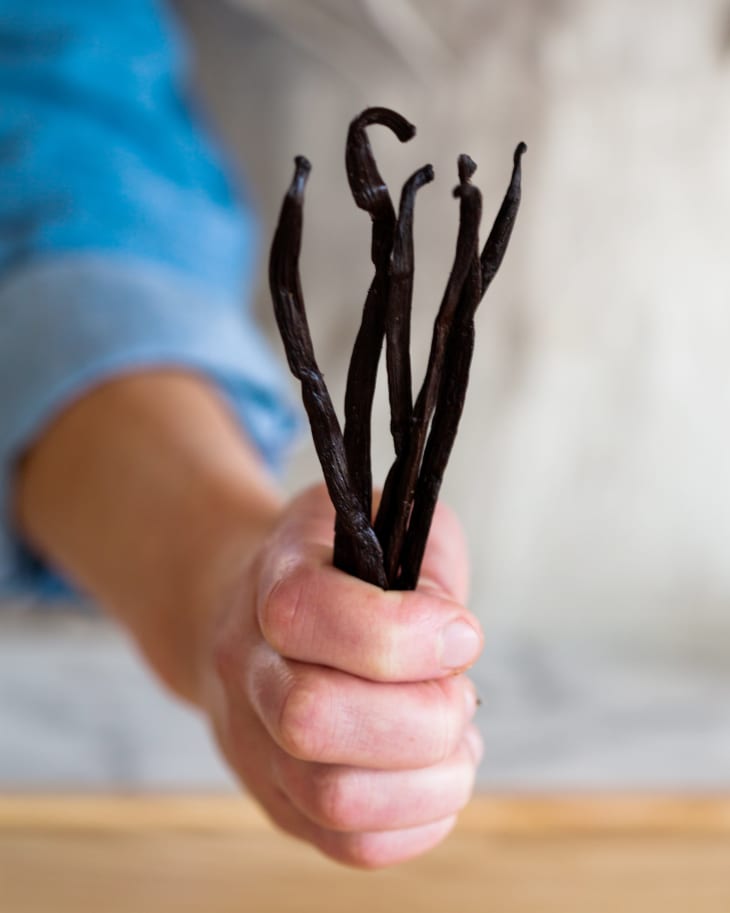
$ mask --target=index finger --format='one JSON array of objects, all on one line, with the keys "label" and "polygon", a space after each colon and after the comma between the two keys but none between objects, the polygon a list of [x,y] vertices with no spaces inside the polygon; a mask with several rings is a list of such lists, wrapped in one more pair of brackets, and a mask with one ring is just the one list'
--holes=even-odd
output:
[{"label": "index finger", "polygon": [[[465,605],[469,594],[469,570],[468,553],[464,532],[454,511],[440,500],[436,507],[423,561],[418,587],[436,588],[455,601]],[[314,554],[318,559],[327,554],[331,564],[331,555],[335,512],[323,483],[305,491],[295,499],[284,523],[277,534],[278,544],[297,554],[297,560],[304,554]],[[374,503],[376,510],[380,492],[374,494]]]},{"label": "index finger", "polygon": [[[332,515],[316,499],[303,516],[294,509],[290,525],[286,522],[267,553],[261,567],[257,617],[263,637],[281,655],[297,661],[327,666],[375,681],[402,682],[432,679],[460,672],[474,662],[480,652],[483,640],[478,620],[446,592],[437,577],[434,585],[412,592],[384,591],[342,572],[331,566]],[[447,547],[433,551],[433,567],[444,561]]]}]

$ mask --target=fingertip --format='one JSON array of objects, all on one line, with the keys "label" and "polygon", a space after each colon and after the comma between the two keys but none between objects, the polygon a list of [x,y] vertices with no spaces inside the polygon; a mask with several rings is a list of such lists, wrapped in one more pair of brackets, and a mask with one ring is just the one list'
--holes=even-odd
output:
[{"label": "fingertip", "polygon": [[480,632],[463,617],[450,622],[441,632],[441,649],[440,662],[443,669],[453,672],[458,672],[469,668],[477,659],[482,647],[482,638]]},{"label": "fingertip", "polygon": [[318,847],[328,856],[338,862],[356,868],[369,871],[386,868],[415,858],[431,850],[444,840],[453,829],[458,818],[455,814],[441,820],[427,825],[395,831],[341,835],[326,832],[317,842]]}]

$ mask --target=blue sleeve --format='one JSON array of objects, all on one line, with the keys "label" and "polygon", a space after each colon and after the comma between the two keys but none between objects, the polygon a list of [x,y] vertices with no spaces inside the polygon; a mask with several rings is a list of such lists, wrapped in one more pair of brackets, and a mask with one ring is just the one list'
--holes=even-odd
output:
[{"label": "blue sleeve", "polygon": [[270,465],[276,466],[298,423],[278,361],[273,359],[243,303],[257,255],[255,229],[249,209],[238,199],[222,159],[200,125],[187,96],[187,71],[183,43],[161,2],[147,0],[0,0],[0,589],[40,588],[45,576],[20,545],[12,529],[12,480],[16,459],[65,405],[107,377],[146,366],[182,365],[211,377],[230,401],[246,430]]}]

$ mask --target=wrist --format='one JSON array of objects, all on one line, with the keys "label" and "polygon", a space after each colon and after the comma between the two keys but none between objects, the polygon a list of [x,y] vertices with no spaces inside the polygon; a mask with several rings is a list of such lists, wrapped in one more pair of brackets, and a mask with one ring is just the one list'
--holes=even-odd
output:
[{"label": "wrist", "polygon": [[37,551],[126,626],[157,673],[177,694],[196,700],[200,639],[233,555],[253,553],[276,519],[282,504],[281,493],[213,387],[195,375],[171,371],[151,371],[107,382],[72,405],[51,425],[22,462],[17,478],[17,514],[21,531]]},{"label": "wrist", "polygon": [[250,491],[236,486],[217,488],[209,492],[209,509],[205,511],[205,527],[184,560],[186,570],[180,575],[178,591],[162,615],[182,614],[185,622],[178,627],[178,646],[174,652],[179,670],[174,681],[167,677],[168,684],[190,701],[203,709],[208,709],[211,682],[216,678],[213,643],[216,623],[221,613],[235,601],[242,599],[242,590],[253,585],[255,563],[263,545],[279,521],[282,511],[283,500],[278,496],[252,503]]}]

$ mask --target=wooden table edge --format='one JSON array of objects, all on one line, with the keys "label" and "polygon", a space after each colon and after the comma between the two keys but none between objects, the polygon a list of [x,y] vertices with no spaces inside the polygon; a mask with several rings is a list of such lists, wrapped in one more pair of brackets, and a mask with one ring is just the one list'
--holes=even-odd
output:
[{"label": "wooden table edge", "polygon": [[[730,835],[730,794],[566,794],[522,795],[480,794],[462,811],[458,827],[461,832],[500,836],[533,836],[583,834],[681,834]],[[0,794],[0,836],[19,831],[132,833],[162,831],[228,833],[271,830],[271,825],[251,799],[233,794],[187,794],[183,795],[137,794],[55,794]]]}]

